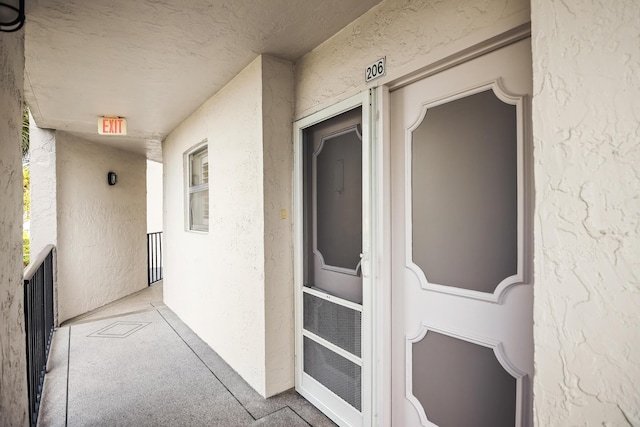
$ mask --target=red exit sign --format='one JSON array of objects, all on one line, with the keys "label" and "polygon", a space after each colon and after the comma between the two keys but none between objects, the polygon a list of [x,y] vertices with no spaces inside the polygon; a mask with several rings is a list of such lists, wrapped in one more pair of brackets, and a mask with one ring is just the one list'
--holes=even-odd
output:
[{"label": "red exit sign", "polygon": [[127,126],[126,119],[118,117],[103,117],[98,119],[98,133],[101,135],[127,135]]}]

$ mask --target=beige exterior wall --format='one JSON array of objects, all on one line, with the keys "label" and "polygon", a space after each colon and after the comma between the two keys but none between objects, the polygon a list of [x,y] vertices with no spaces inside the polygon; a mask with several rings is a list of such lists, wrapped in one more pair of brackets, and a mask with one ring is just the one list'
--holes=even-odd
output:
[{"label": "beige exterior wall", "polygon": [[368,85],[379,85],[407,74],[456,52],[529,21],[530,17],[529,1],[525,0],[477,0],[472,8],[468,0],[449,0],[445,2],[429,0],[386,0],[366,13],[320,46],[296,62],[295,79],[296,106],[295,117],[300,118],[368,88],[364,81],[365,66],[386,55],[387,76],[374,81]]},{"label": "beige exterior wall", "polygon": [[[293,336],[291,226],[289,219],[276,221],[283,209],[288,210],[291,204],[291,160],[292,70],[291,65],[265,56],[254,61],[169,135],[163,143],[165,182],[165,253],[164,293],[166,304],[231,365],[252,387],[265,396],[293,387]],[[208,143],[210,212],[209,231],[205,233],[186,231],[184,153],[204,140]]]},{"label": "beige exterior wall", "polygon": [[640,4],[637,0],[556,2],[545,0],[533,2],[532,15],[534,88],[533,113],[535,156],[536,211],[535,220],[535,354],[536,372],[534,388],[536,426],[593,425],[640,425],[640,208],[640,39]]},{"label": "beige exterior wall", "polygon": [[[58,130],[56,134],[57,179],[58,283],[59,321],[64,321],[128,295],[147,286],[146,252],[146,160],[144,156],[93,143]],[[107,174],[110,170],[118,174],[118,183],[114,186],[107,185]]]},{"label": "beige exterior wall", "polygon": [[27,426],[29,421],[28,414],[25,338],[22,270],[22,173],[20,144],[21,138],[24,57],[24,32],[4,33],[0,36],[0,136],[0,185],[2,201],[0,203],[0,424],[11,426]]}]

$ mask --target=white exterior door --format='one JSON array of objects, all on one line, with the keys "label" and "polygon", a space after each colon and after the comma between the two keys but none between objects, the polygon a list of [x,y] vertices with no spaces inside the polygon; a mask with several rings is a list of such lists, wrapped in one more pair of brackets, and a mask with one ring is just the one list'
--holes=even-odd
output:
[{"label": "white exterior door", "polygon": [[525,39],[393,91],[390,95],[391,137],[392,273],[392,417],[394,426],[528,426],[531,422],[531,380],[533,371],[532,306],[533,286],[528,272],[531,261],[530,245],[531,149],[529,131],[529,108],[532,82],[530,40]]}]

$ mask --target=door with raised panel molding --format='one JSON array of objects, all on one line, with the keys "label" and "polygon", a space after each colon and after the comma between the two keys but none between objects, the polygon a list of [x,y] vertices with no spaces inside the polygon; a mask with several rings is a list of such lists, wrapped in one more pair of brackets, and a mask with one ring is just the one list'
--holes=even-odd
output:
[{"label": "door with raised panel molding", "polygon": [[529,272],[531,261],[531,183],[530,98],[532,86],[530,42],[527,38],[395,90],[390,93],[391,141],[392,268],[392,417],[394,426],[490,427],[531,425],[533,358],[532,317],[533,287]]}]

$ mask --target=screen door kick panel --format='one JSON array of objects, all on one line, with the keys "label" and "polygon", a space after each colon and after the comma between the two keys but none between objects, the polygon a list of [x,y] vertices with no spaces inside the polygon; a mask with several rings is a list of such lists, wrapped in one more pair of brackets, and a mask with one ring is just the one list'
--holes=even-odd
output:
[{"label": "screen door kick panel", "polygon": [[362,250],[362,149],[361,108],[357,108],[306,129],[303,137],[304,182],[304,268],[302,349],[303,381],[332,413],[345,420],[361,419],[362,401],[362,357],[361,353],[362,279],[360,263]]}]

